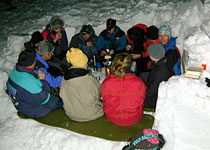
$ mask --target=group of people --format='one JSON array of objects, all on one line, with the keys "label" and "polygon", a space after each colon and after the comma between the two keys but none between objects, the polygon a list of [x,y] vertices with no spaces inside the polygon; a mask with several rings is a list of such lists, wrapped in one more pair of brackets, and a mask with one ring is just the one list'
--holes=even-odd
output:
[{"label": "group of people", "polygon": [[[116,25],[116,20],[111,18],[107,20],[105,29],[97,36],[91,25],[83,25],[79,33],[75,34],[72,38],[69,45],[66,33],[64,27],[64,22],[59,16],[53,16],[43,32],[34,32],[30,41],[24,44],[26,49],[19,54],[17,64],[10,74],[9,78],[6,84],[8,92],[16,109],[27,117],[34,118],[42,117],[54,110],[58,108],[64,108],[66,114],[73,120],[83,122],[97,119],[105,114],[108,120],[117,125],[122,126],[129,126],[134,124],[140,120],[143,114],[143,107],[155,109],[158,95],[158,86],[163,81],[167,81],[172,75],[181,75],[180,64],[180,54],[176,44],[176,38],[172,37],[170,25],[162,25],[159,29],[154,26],[147,27],[145,24],[138,24],[130,28],[127,32],[127,34]],[[89,62],[95,57],[97,61],[102,63],[105,56],[110,56],[112,63],[110,68],[111,72],[101,84],[91,73],[88,69]],[[136,71],[131,71],[132,62],[136,62]]]}]

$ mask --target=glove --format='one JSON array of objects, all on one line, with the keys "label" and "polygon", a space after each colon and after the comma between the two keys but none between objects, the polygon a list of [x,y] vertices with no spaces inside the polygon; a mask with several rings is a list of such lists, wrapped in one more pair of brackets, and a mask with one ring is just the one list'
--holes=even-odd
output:
[{"label": "glove", "polygon": [[205,83],[206,82],[208,87],[210,87],[210,79],[206,77],[205,79]]}]

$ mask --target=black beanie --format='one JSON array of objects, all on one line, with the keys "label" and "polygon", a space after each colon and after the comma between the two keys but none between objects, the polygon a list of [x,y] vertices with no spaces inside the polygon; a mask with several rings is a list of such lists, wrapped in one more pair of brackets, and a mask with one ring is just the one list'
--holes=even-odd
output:
[{"label": "black beanie", "polygon": [[158,28],[152,25],[153,26],[148,27],[147,30],[147,34],[146,32],[147,38],[148,39],[153,40],[157,40],[158,38],[158,30],[159,32]]},{"label": "black beanie", "polygon": [[25,67],[31,66],[34,62],[36,58],[36,55],[34,51],[30,50],[26,50],[22,51],[19,55],[18,60],[18,64]]},{"label": "black beanie", "polygon": [[31,42],[34,44],[32,45],[34,45],[40,42],[41,41],[45,40],[44,39],[42,35],[39,31],[37,31],[33,33],[32,36]]}]

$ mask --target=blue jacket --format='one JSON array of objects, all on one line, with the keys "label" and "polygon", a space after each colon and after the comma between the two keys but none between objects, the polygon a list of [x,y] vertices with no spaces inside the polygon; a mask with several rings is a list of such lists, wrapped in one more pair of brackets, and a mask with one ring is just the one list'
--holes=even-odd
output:
[{"label": "blue jacket", "polygon": [[97,50],[99,51],[109,49],[109,50],[113,49],[117,51],[119,51],[125,49],[127,43],[126,38],[126,36],[124,32],[118,27],[117,26],[114,32],[115,33],[109,34],[109,33],[107,29],[103,30],[100,34],[98,38],[97,44],[96,47],[97,45]]},{"label": "blue jacket", "polygon": [[[176,47],[176,38],[172,37],[171,37],[168,44],[167,45],[163,45],[163,46],[165,49],[166,53],[167,53],[169,49],[176,50],[177,52],[178,49]],[[181,73],[181,69],[180,65],[181,61],[180,63],[180,58],[178,58],[177,62],[173,67],[173,68],[175,75],[180,75]]]},{"label": "blue jacket", "polygon": [[36,52],[37,65],[40,61],[41,65],[42,63],[41,68],[39,65],[37,69],[36,67],[37,70],[33,71],[37,74],[38,74],[38,70],[40,70],[44,72],[46,76],[45,79],[49,84],[51,88],[52,87],[55,88],[61,86],[62,76],[55,77],[51,75],[51,74],[47,72],[47,70],[49,67],[49,66],[45,60],[37,53]]},{"label": "blue jacket", "polygon": [[53,96],[55,95],[50,94],[50,89],[49,85],[46,81],[38,79],[36,74],[32,71],[28,69],[22,67],[18,65],[16,65],[16,66],[11,73],[7,82],[7,87],[8,91],[12,98],[13,103],[17,110],[27,116],[27,117],[36,118],[44,116],[53,110],[58,102],[58,97]]},{"label": "blue jacket", "polygon": [[[87,56],[89,59],[92,58],[93,55],[98,53],[96,46],[97,40],[97,35],[96,37],[95,33],[93,29],[91,37],[86,41],[85,40],[82,35],[82,31],[79,31],[81,32],[77,34],[72,37],[69,47],[72,48],[72,47],[81,49]],[[92,42],[92,46],[87,46],[86,43],[88,42]]]}]

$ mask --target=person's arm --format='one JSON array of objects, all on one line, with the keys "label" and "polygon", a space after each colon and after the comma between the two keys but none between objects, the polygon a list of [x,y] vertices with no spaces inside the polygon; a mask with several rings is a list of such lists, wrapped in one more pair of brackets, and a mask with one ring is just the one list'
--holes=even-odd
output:
[{"label": "person's arm", "polygon": [[[49,73],[47,71],[45,68],[41,68],[39,69],[45,73],[45,80],[49,83],[50,87],[56,88],[57,87],[61,86],[62,77],[64,76],[53,77],[55,76],[53,76]],[[35,73],[37,73],[36,71]]]},{"label": "person's arm", "polygon": [[96,46],[98,51],[105,50],[106,49],[105,44],[105,43],[104,39],[102,35],[99,35],[98,40]]}]

